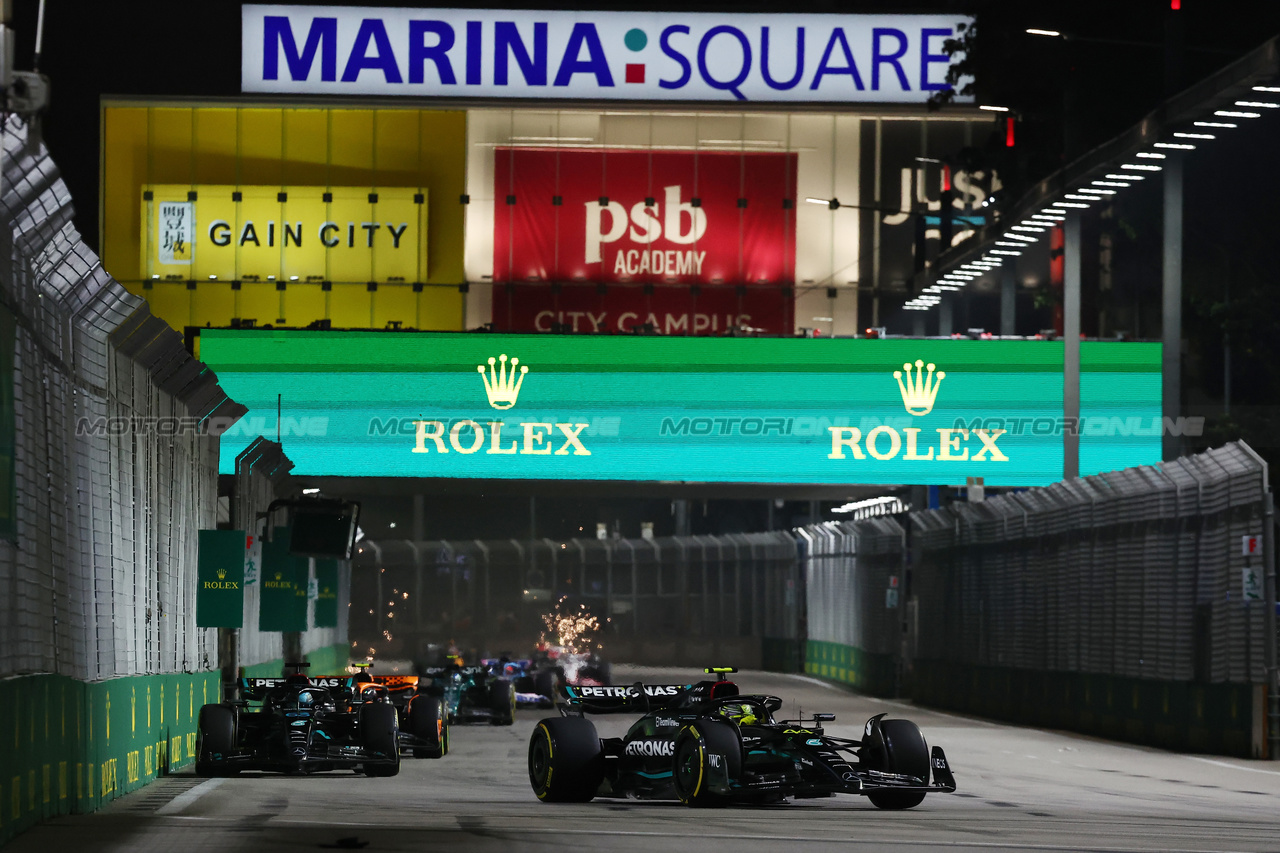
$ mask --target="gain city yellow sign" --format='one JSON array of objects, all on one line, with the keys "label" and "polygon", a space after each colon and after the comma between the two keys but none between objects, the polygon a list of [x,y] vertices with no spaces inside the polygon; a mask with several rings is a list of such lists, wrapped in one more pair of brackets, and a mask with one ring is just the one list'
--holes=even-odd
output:
[{"label": "gain city yellow sign", "polygon": [[415,283],[427,280],[427,191],[423,188],[194,185],[162,184],[142,187],[142,271],[151,280],[227,280],[294,282]]}]

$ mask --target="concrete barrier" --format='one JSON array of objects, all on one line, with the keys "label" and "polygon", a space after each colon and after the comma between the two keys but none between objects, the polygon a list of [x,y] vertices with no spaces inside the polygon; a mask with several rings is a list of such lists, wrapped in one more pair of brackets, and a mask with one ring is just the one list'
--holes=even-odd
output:
[{"label": "concrete barrier", "polygon": [[1260,759],[1264,748],[1264,686],[1250,684],[1178,682],[1104,675],[971,666],[945,661],[915,661],[910,694],[919,703],[1015,723],[1058,728],[1181,751],[1223,754]]}]

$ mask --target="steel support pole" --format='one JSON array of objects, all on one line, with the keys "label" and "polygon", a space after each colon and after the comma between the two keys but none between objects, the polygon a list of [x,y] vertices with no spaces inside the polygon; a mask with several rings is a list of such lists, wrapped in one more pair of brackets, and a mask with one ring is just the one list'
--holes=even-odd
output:
[{"label": "steel support pole", "polygon": [[1063,412],[1064,420],[1063,443],[1063,478],[1067,479],[1079,477],[1080,364],[1081,300],[1081,214],[1073,211],[1067,214],[1064,230],[1063,340],[1064,344],[1063,386]]},{"label": "steel support pole", "polygon": [[1267,711],[1268,723],[1267,736],[1268,748],[1267,757],[1272,760],[1280,760],[1280,666],[1277,659],[1276,631],[1277,627],[1277,587],[1275,549],[1275,522],[1273,496],[1269,489],[1264,495],[1263,561],[1266,608],[1264,623],[1266,638],[1264,649],[1267,674]]},{"label": "steel support pole", "polygon": [[678,498],[672,501],[674,517],[675,536],[682,537],[690,535],[690,522],[689,503],[688,499]]},{"label": "steel support pole", "polygon": [[939,328],[939,336],[949,336],[954,331],[953,316],[953,307],[954,297],[950,292],[944,293],[938,306]]},{"label": "steel support pole", "polygon": [[1000,331],[1001,335],[1011,336],[1016,334],[1016,261],[1008,258],[1002,266],[1001,271],[1001,290]]},{"label": "steel support pole", "polygon": [[1179,154],[1171,153],[1163,163],[1163,290],[1162,313],[1162,365],[1163,387],[1162,391],[1164,424],[1163,439],[1163,459],[1167,461],[1178,457],[1182,454],[1181,438],[1168,428],[1181,414],[1180,387],[1182,313],[1183,199],[1183,163]]}]

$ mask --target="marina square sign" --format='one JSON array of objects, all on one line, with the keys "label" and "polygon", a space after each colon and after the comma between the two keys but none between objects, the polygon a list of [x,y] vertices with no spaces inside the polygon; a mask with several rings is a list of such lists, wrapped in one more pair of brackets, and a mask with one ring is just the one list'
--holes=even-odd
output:
[{"label": "marina square sign", "polygon": [[923,103],[932,92],[944,89],[948,67],[963,56],[948,57],[943,47],[971,18],[953,14],[776,14],[430,9],[251,5],[242,6],[242,90],[248,93],[273,93],[522,99],[566,99],[706,102],[711,101]]},{"label": "marina square sign", "polygon": [[[282,444],[299,475],[505,479],[830,484],[961,484],[978,475],[989,485],[1036,486],[1062,479],[1064,430],[1076,427],[1062,419],[1063,349],[1061,342],[661,337],[205,329],[198,352],[231,397],[250,409],[221,439],[221,472],[232,473],[236,456],[256,435],[276,436],[278,398]],[[1159,461],[1161,440],[1159,344],[1082,343],[1081,470],[1088,473]]]}]

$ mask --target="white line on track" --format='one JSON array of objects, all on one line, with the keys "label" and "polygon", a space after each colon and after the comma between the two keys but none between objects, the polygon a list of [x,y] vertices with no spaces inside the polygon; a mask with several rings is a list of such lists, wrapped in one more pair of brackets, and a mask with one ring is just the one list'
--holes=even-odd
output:
[{"label": "white line on track", "polygon": [[1189,760],[1201,762],[1213,765],[1246,772],[1261,773],[1271,775],[1280,775],[1280,771],[1276,770],[1269,770],[1258,768],[1246,767],[1227,762],[1194,756],[1182,756]]},{"label": "white line on track", "polygon": [[225,782],[226,778],[211,778],[182,793],[158,809],[155,814],[164,815],[171,815],[184,810],[202,797],[215,789]]}]

